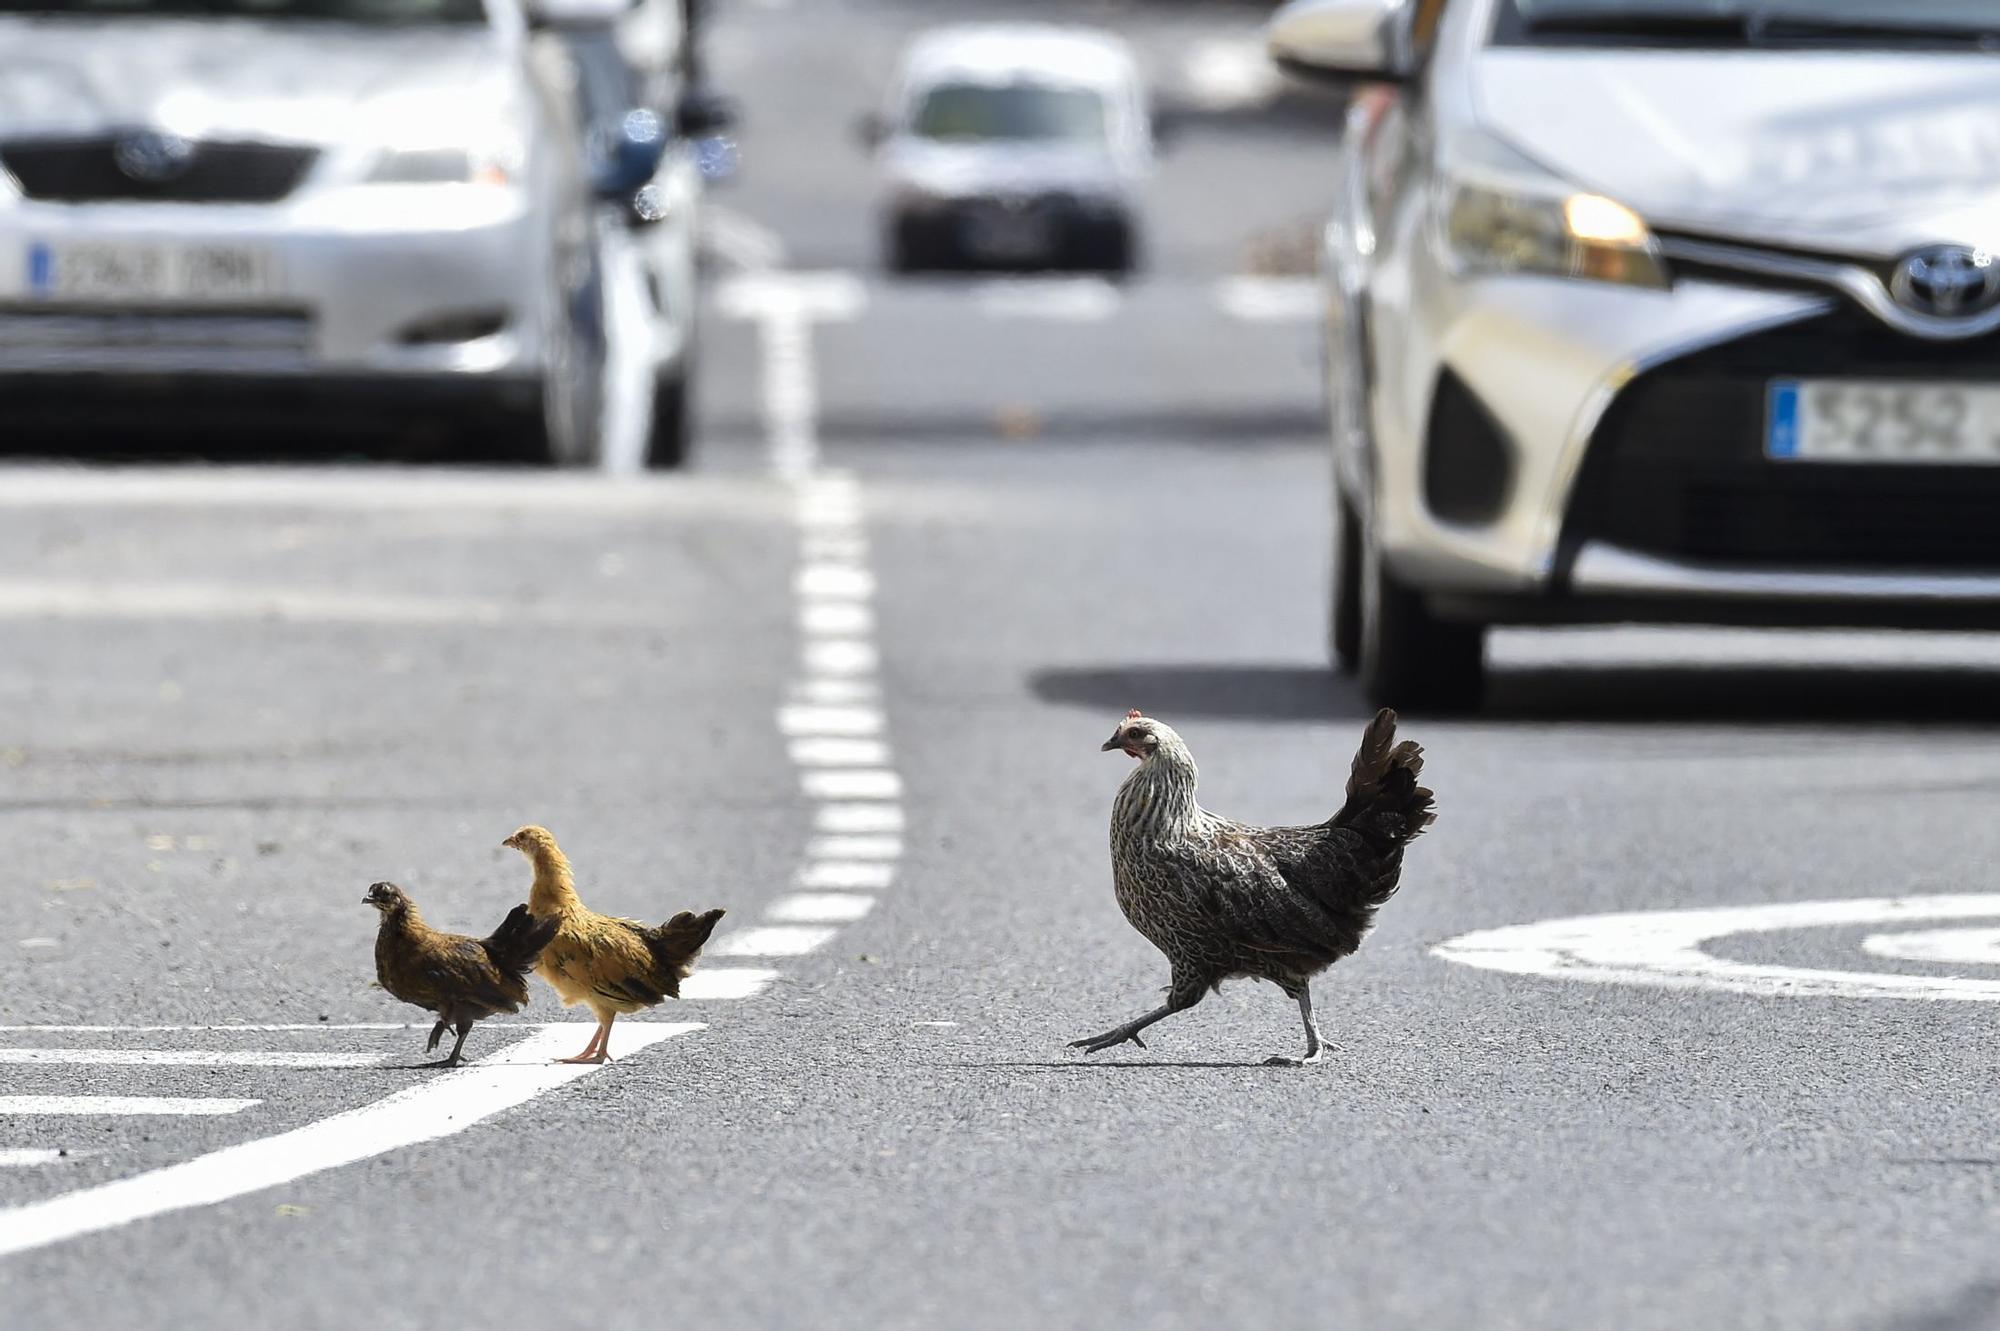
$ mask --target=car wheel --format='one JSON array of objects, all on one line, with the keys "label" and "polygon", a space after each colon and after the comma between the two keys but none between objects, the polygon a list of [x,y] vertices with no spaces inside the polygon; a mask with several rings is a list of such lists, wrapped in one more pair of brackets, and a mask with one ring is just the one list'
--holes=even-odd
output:
[{"label": "car wheel", "polygon": [[691,434],[690,374],[688,365],[683,364],[656,379],[653,392],[651,423],[646,446],[645,465],[651,470],[672,470],[685,466],[690,450]]},{"label": "car wheel", "polygon": [[1419,593],[1398,580],[1385,564],[1377,547],[1365,534],[1360,538],[1361,559],[1358,667],[1362,689],[1372,705],[1454,711],[1477,707],[1484,685],[1484,625],[1441,621],[1431,614]]},{"label": "car wheel", "polygon": [[908,217],[898,217],[891,222],[887,239],[886,265],[890,272],[899,275],[918,274],[952,267],[953,257],[933,224]]},{"label": "car wheel", "polygon": [[1342,674],[1353,674],[1359,667],[1361,655],[1363,565],[1359,523],[1350,503],[1344,496],[1336,495],[1334,504],[1329,619],[1329,647],[1333,665]]},{"label": "car wheel", "polygon": [[1072,266],[1114,279],[1121,279],[1133,273],[1137,263],[1137,243],[1133,228],[1128,222],[1092,225],[1075,246],[1072,255]]}]

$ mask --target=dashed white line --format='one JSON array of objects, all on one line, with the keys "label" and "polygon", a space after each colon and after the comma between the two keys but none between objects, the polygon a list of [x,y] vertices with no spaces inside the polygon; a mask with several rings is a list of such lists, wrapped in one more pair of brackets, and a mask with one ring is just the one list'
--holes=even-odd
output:
[{"label": "dashed white line", "polygon": [[707,949],[708,954],[722,956],[797,956],[809,953],[830,940],[838,930],[825,927],[774,925],[747,928],[726,935],[712,942]]},{"label": "dashed white line", "polygon": [[800,779],[802,788],[808,796],[818,800],[893,800],[900,797],[903,787],[896,771],[885,769],[815,768],[802,772]]},{"label": "dashed white line", "polygon": [[[438,1073],[374,1102],[289,1131],[221,1149],[175,1165],[0,1212],[0,1256],[22,1252],[151,1217],[220,1202],[425,1141],[447,1137],[606,1066],[551,1062],[574,1049],[579,1023],[544,1024],[523,1039],[462,1068]],[[623,1056],[698,1028],[700,1023],[634,1023],[620,1032]]]},{"label": "dashed white line", "polygon": [[865,635],[871,633],[874,627],[873,613],[867,606],[859,603],[819,602],[805,604],[800,610],[800,629],[810,635]]},{"label": "dashed white line", "polygon": [[808,863],[799,874],[799,887],[815,889],[865,890],[883,890],[893,885],[897,867],[892,861],[860,861],[819,860]]},{"label": "dashed white line", "polygon": [[705,967],[697,970],[681,983],[680,998],[684,1001],[726,1001],[752,998],[764,992],[778,977],[778,972],[769,969]]},{"label": "dashed white line", "polygon": [[880,687],[866,678],[843,677],[839,678],[815,678],[802,681],[793,686],[793,695],[807,704],[840,705],[874,701],[880,697]]},{"label": "dashed white line", "polygon": [[865,599],[873,595],[875,588],[874,576],[865,569],[838,563],[810,564],[800,569],[796,577],[795,587],[800,597],[845,600]]},{"label": "dashed white line", "polygon": [[836,893],[798,893],[779,898],[765,911],[768,918],[787,923],[816,924],[835,924],[852,922],[865,916],[874,906],[874,897],[865,894],[840,892]]},{"label": "dashed white line", "polygon": [[1020,278],[992,280],[978,284],[973,291],[976,309],[991,318],[1036,318],[1064,322],[1096,322],[1110,318],[1120,306],[1120,291],[1104,278],[1080,277],[1076,278]]},{"label": "dashed white line", "polygon": [[817,838],[809,843],[807,853],[808,859],[835,860],[896,860],[904,853],[901,838],[884,836],[829,836]]},{"label": "dashed white line", "polygon": [[897,804],[877,803],[831,803],[822,805],[815,814],[815,825],[819,830],[835,833],[903,832],[905,824],[903,812]]},{"label": "dashed white line", "polygon": [[58,1162],[66,1158],[70,1158],[81,1153],[54,1148],[0,1148],[0,1168],[39,1166]]},{"label": "dashed white line", "polygon": [[258,1099],[197,1097],[88,1095],[0,1095],[0,1118],[16,1116],[217,1116],[237,1113],[261,1103]]},{"label": "dashed white line", "polygon": [[883,715],[878,709],[866,707],[812,707],[789,706],[779,709],[778,728],[788,736],[816,735],[829,736],[873,736],[883,728]]},{"label": "dashed white line", "polygon": [[1321,299],[1317,282],[1312,278],[1239,276],[1223,280],[1216,289],[1216,299],[1224,312],[1237,319],[1249,322],[1310,322],[1318,317]]},{"label": "dashed white line", "polygon": [[182,1050],[169,1049],[9,1047],[0,1049],[0,1064],[130,1066],[319,1068],[371,1066],[382,1061],[381,1054],[343,1052]]},{"label": "dashed white line", "polygon": [[804,647],[803,656],[808,668],[824,675],[849,676],[874,673],[879,665],[879,654],[872,643],[862,639],[842,638],[811,641]]},{"label": "dashed white line", "polygon": [[881,740],[827,737],[793,740],[788,748],[791,761],[800,767],[880,767],[890,760],[889,747]]}]

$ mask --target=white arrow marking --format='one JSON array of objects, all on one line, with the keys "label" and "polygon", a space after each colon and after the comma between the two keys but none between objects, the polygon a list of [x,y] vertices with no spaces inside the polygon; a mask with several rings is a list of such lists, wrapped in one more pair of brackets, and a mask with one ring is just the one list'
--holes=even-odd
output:
[{"label": "white arrow marking", "polygon": [[2000,916],[2000,895],[1968,894],[1778,903],[1705,909],[1581,916],[1475,932],[1444,942],[1432,950],[1442,958],[1481,968],[1564,979],[1773,996],[1859,997],[2000,1002],[2000,980],[1811,968],[1747,962],[1714,956],[1702,944],[1744,933]]},{"label": "white arrow marking", "polygon": [[[544,1025],[500,1052],[456,1070],[415,1074],[417,1083],[372,1103],[284,1133],[221,1149],[169,1167],[0,1212],[0,1257],[164,1214],[218,1203],[415,1144],[444,1138],[608,1065],[555,1064],[550,1059],[572,1052],[581,1022]],[[620,1026],[622,1056],[701,1027],[701,1023],[633,1023]]]}]

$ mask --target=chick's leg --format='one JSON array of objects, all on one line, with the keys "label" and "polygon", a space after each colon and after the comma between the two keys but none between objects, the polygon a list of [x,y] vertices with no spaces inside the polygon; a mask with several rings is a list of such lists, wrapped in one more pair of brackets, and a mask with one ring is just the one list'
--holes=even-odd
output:
[{"label": "chick's leg", "polygon": [[599,1024],[590,1041],[579,1055],[557,1060],[559,1062],[572,1064],[601,1063],[607,1060],[608,1056],[606,1049],[610,1025],[615,1013],[599,1015]]},{"label": "chick's leg", "polygon": [[1176,974],[1170,987],[1167,1002],[1159,1008],[1129,1022],[1098,1035],[1070,1042],[1070,1047],[1083,1049],[1086,1054],[1093,1054],[1129,1041],[1142,1049],[1147,1048],[1139,1033],[1155,1022],[1198,1003],[1206,989],[1204,984],[1189,977]]},{"label": "chick's leg", "polygon": [[1313,1013],[1309,984],[1302,982],[1285,986],[1287,994],[1298,1003],[1306,1037],[1306,1049],[1302,1058],[1280,1055],[1275,1055],[1265,1061],[1267,1066],[1300,1066],[1314,1064],[1320,1061],[1322,1049],[1322,1039]]}]

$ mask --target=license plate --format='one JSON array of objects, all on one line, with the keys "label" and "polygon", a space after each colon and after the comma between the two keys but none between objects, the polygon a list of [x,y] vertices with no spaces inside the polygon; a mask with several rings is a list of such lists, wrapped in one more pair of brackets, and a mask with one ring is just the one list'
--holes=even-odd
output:
[{"label": "license plate", "polygon": [[222,244],[179,245],[97,242],[33,243],[26,253],[26,288],[31,297],[64,302],[128,302],[246,303],[278,295],[283,284],[273,255],[253,247]]},{"label": "license plate", "polygon": [[1925,383],[1873,380],[1782,380],[1769,383],[1765,456],[1777,461],[1864,464],[2000,465],[2000,385]]},{"label": "license plate", "polygon": [[1035,214],[994,211],[973,214],[964,221],[963,242],[974,254],[997,258],[1016,258],[1037,256],[1047,252],[1052,238],[1051,226],[1044,217]]}]

